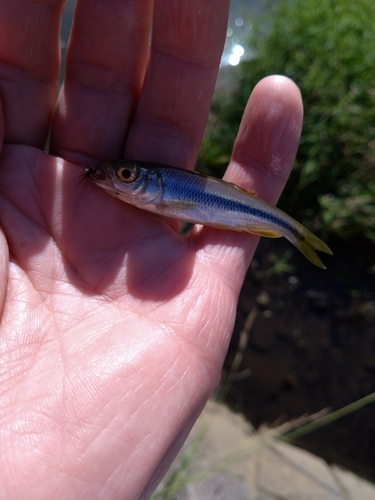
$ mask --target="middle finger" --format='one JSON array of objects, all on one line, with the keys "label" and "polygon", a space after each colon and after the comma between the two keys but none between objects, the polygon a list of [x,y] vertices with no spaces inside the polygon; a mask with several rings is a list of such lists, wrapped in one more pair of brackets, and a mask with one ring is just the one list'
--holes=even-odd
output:
[{"label": "middle finger", "polygon": [[176,166],[192,168],[195,163],[206,123],[225,39],[229,9],[229,0],[155,0],[154,8],[152,42],[148,67],[140,99],[127,139],[124,154],[126,158],[159,162]]}]

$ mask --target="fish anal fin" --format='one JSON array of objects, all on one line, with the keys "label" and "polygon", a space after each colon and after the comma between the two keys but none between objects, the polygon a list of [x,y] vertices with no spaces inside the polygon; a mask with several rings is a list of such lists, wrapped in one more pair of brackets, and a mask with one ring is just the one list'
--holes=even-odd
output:
[{"label": "fish anal fin", "polygon": [[267,229],[262,229],[253,228],[249,229],[246,229],[246,232],[260,236],[270,238],[277,238],[282,237],[282,235],[275,231],[274,231]]}]

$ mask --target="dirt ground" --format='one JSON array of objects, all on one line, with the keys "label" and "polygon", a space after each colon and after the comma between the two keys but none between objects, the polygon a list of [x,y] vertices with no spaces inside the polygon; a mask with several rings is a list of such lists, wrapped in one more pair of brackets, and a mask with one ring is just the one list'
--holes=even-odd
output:
[{"label": "dirt ground", "polygon": [[[341,242],[329,242],[335,255],[322,257],[328,268],[326,272],[314,267],[296,252],[286,260],[291,244],[281,240],[267,240],[263,238],[258,248],[254,265],[250,269],[240,297],[234,334],[225,364],[224,375],[231,369],[232,364],[240,362],[226,398],[229,405],[244,414],[256,427],[263,423],[274,425],[305,414],[312,414],[326,408],[337,410],[375,391],[375,246],[363,241]],[[338,463],[375,482],[375,404],[370,404],[333,423],[311,433],[296,443],[331,462]]]}]

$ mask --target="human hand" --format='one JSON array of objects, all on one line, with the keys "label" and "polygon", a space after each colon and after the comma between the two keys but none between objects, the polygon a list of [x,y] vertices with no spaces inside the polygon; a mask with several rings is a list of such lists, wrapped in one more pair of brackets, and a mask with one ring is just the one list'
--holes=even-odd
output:
[{"label": "human hand", "polygon": [[[2,313],[0,347],[1,496],[8,499],[75,498],[147,498],[173,458],[218,381],[233,326],[238,295],[258,239],[251,235],[198,227],[186,239],[177,233],[175,223],[126,205],[85,182],[78,183],[82,169],[88,162],[122,157],[193,168],[206,121],[226,31],[228,0],[182,1],[176,0],[78,1],[69,49],[66,79],[56,107],[54,102],[58,75],[59,17],[64,1],[0,2],[3,18],[0,33],[2,120],[0,127],[4,143],[0,159],[0,300]],[[269,77],[256,86],[246,109],[225,178],[255,192],[270,202],[276,202],[292,166],[301,130],[302,108],[299,91],[291,81],[281,77]],[[51,156],[42,151],[52,121]],[[149,32],[153,14],[152,44],[149,48]]]}]

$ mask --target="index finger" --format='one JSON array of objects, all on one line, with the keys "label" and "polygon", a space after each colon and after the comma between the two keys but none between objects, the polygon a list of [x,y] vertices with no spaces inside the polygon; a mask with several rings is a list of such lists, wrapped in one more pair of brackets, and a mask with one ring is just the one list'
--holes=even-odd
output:
[{"label": "index finger", "polygon": [[[292,168],[299,142],[302,127],[303,107],[299,88],[289,79],[282,76],[270,76],[259,82],[253,91],[244,112],[230,162],[224,177],[228,181],[235,183],[270,203],[275,204],[286,182]],[[205,257],[217,271],[221,268],[221,274],[238,293],[260,237],[251,234],[217,230],[207,227],[194,230],[197,245],[205,249]]]}]

